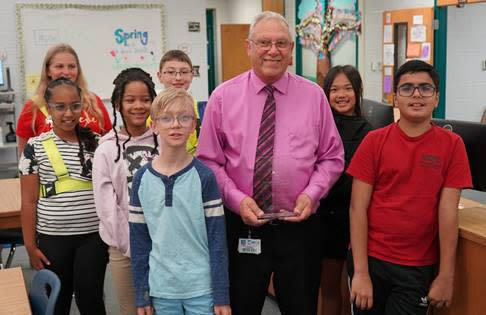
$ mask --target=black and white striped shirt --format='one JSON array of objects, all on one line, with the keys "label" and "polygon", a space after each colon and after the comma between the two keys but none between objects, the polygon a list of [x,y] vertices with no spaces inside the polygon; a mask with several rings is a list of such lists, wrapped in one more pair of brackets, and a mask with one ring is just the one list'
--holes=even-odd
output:
[{"label": "black and white striped shirt", "polygon": [[[70,192],[65,192],[49,197],[39,197],[37,205],[37,213],[36,232],[51,235],[71,235],[92,233],[98,231],[99,220],[96,213],[93,194],[93,189]],[[84,152],[85,163],[81,167],[79,156],[79,144],[65,141],[61,139],[52,130],[36,137],[29,139],[21,156],[19,162],[19,170],[21,175],[25,175],[38,174],[40,184],[44,184],[53,183],[56,179],[56,175],[46,154],[42,141],[49,137],[54,137],[54,140],[66,166],[70,177],[86,180],[91,180],[92,162],[94,152]]]}]

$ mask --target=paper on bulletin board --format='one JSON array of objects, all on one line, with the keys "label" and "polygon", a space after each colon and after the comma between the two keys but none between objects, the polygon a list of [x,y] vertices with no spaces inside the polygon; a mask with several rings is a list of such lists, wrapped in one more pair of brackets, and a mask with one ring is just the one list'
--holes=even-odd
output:
[{"label": "paper on bulletin board", "polygon": [[393,66],[394,64],[394,44],[384,44],[383,47],[383,65],[386,66]]},{"label": "paper on bulletin board", "polygon": [[421,60],[428,61],[430,60],[431,50],[431,44],[428,42],[424,42],[426,43],[422,43],[420,58]]},{"label": "paper on bulletin board", "polygon": [[426,40],[426,26],[424,25],[413,25],[411,29],[411,42],[425,42]]},{"label": "paper on bulletin board", "polygon": [[26,90],[29,95],[33,94],[35,93],[40,81],[40,75],[36,74],[27,74],[25,80]]},{"label": "paper on bulletin board", "polygon": [[388,25],[384,25],[383,32],[383,42],[386,43],[391,43],[393,42],[392,33],[392,25],[390,24],[386,24]]},{"label": "paper on bulletin board", "polygon": [[421,44],[419,43],[409,43],[407,46],[407,50],[406,57],[409,58],[416,58],[421,56]]},{"label": "paper on bulletin board", "polygon": [[413,25],[422,25],[423,23],[423,15],[413,15]]},{"label": "paper on bulletin board", "polygon": [[387,76],[392,76],[393,68],[391,67],[384,67],[384,75]]},{"label": "paper on bulletin board", "polygon": [[392,89],[392,77],[390,76],[385,75],[384,77],[383,84],[383,93],[387,93],[385,94],[391,93]]}]

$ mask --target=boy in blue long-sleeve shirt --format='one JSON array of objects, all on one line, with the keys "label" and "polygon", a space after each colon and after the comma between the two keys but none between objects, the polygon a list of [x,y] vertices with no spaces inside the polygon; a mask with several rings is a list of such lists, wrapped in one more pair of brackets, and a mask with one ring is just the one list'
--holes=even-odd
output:
[{"label": "boy in blue long-sleeve shirt", "polygon": [[137,172],[133,180],[129,217],[131,254],[138,315],[151,315],[154,310],[158,314],[207,314],[230,315],[229,298],[228,261],[224,215],[222,203],[216,180],[212,171],[195,158],[188,154],[185,148],[187,139],[194,130],[196,122],[192,98],[185,90],[170,88],[159,94],[152,104],[151,113],[153,130],[161,140],[160,155]]}]

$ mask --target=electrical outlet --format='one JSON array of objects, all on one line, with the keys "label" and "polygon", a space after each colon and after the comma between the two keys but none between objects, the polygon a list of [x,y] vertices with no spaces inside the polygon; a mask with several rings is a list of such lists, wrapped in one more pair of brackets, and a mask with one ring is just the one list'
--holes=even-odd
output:
[{"label": "electrical outlet", "polygon": [[380,71],[382,66],[381,62],[377,61],[371,61],[370,67],[371,69],[371,71],[376,72]]},{"label": "electrical outlet", "polygon": [[0,48],[0,60],[4,60],[3,61],[7,59],[7,52],[2,48]]},{"label": "electrical outlet", "polygon": [[375,62],[373,61],[371,61],[371,68],[370,66],[371,70],[371,71],[375,72],[377,71],[377,67]]}]

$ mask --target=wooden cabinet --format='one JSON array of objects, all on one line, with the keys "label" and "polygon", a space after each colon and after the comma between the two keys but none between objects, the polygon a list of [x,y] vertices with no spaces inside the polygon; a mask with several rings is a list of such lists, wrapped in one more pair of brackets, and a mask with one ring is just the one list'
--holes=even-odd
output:
[{"label": "wooden cabinet", "polygon": [[[459,1],[460,0],[438,0],[437,2],[437,6],[449,6],[454,5],[454,6],[458,5]],[[486,0],[466,0],[465,2],[466,4],[470,4],[477,3],[486,2]]]},{"label": "wooden cabinet", "polygon": [[437,3],[438,6],[443,6],[456,5],[458,4],[458,0],[438,0]]},{"label": "wooden cabinet", "polygon": [[459,228],[460,228],[456,260],[456,268],[454,284],[454,294],[450,308],[438,310],[434,309],[433,315],[479,315],[486,314],[486,270],[485,266],[486,260],[486,208],[482,207],[475,207],[459,210]]}]

